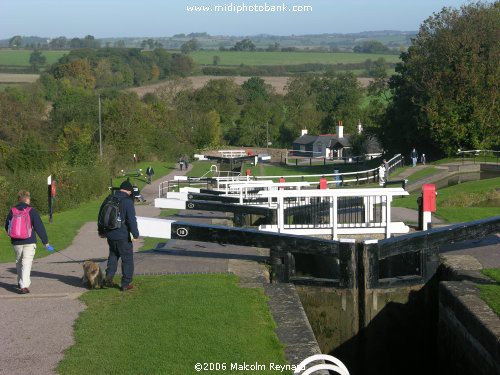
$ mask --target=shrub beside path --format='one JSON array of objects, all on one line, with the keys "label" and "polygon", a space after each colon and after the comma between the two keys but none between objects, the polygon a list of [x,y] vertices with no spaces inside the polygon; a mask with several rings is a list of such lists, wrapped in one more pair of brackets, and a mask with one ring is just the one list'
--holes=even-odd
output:
[{"label": "shrub beside path", "polygon": [[[88,259],[105,260],[108,252],[106,241],[97,236],[96,222],[90,222],[83,225],[71,245],[62,251],[34,261],[31,277],[32,277],[31,293],[26,295],[17,294],[15,267],[14,263],[0,263],[0,314],[1,318],[0,329],[0,375],[53,374],[66,349],[73,344],[73,324],[78,315],[86,306],[77,299],[86,289],[81,286],[82,269],[81,262]],[[188,171],[174,170],[168,175],[153,181],[151,185],[147,185],[142,191],[146,204],[136,206],[138,216],[158,216],[161,211],[153,206],[160,182],[166,179],[172,179],[174,175],[184,174]],[[136,250],[143,244],[139,241],[133,245]],[[36,251],[47,251],[43,248]]]}]

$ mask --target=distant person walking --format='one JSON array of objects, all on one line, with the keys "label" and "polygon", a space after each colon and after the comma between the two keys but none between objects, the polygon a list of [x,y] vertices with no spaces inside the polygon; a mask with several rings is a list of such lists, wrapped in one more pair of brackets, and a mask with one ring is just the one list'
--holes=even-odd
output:
[{"label": "distant person walking", "polygon": [[147,170],[146,171],[147,178],[148,184],[151,184],[152,178],[152,177],[154,174],[155,173],[153,168],[151,167],[153,166],[148,166]]},{"label": "distant person walking", "polygon": [[389,164],[386,159],[383,159],[383,163],[385,171],[385,176],[387,181],[389,174],[389,168],[390,168]]},{"label": "distant person walking", "polygon": [[16,256],[17,283],[21,294],[31,293],[29,289],[31,282],[30,275],[37,242],[35,233],[39,236],[42,242],[48,251],[53,252],[54,248],[50,246],[45,228],[38,213],[35,208],[30,205],[31,200],[29,191],[21,190],[18,194],[18,204],[10,210],[5,223],[5,228],[11,240]]},{"label": "distant person walking", "polygon": [[426,163],[426,157],[424,153],[423,153],[421,157],[421,162],[424,166]]},{"label": "distant person walking", "polygon": [[417,167],[416,166],[418,159],[418,153],[414,147],[411,152],[410,156],[412,160],[412,163],[413,167]]},{"label": "distant person walking", "polygon": [[379,185],[382,186],[384,185],[385,181],[385,166],[383,162],[379,167],[378,169],[379,181]]},{"label": "distant person walking", "polygon": [[185,154],[182,158],[185,169],[188,169],[189,163],[189,157],[186,155]]},{"label": "distant person walking", "polygon": [[179,167],[182,172],[183,169],[184,161],[181,159],[179,159]]},{"label": "distant person walking", "polygon": [[109,246],[109,254],[106,272],[106,286],[113,286],[113,278],[117,270],[118,261],[121,257],[122,265],[122,271],[121,290],[126,291],[133,288],[132,281],[134,270],[133,247],[132,242],[139,238],[139,235],[133,198],[131,195],[133,191],[133,185],[128,181],[124,181],[120,186],[120,190],[107,197],[101,206],[98,218],[98,233],[100,237],[106,238]]}]

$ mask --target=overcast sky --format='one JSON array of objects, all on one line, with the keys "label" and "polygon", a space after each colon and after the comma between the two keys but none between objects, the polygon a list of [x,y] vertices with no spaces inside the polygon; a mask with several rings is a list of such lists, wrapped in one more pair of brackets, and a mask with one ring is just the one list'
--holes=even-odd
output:
[{"label": "overcast sky", "polygon": [[[61,36],[74,37],[90,34],[96,37],[169,36],[179,33],[204,32],[214,35],[253,35],[263,33],[281,35],[323,33],[345,33],[380,30],[400,30],[404,31],[417,30],[422,21],[445,6],[457,7],[470,1],[445,0],[248,0],[65,0],[0,0],[0,38],[4,39],[18,34],[26,36],[31,35],[50,37]],[[255,12],[238,13],[234,12],[188,12],[187,6],[223,6],[260,5],[286,5],[290,11],[273,13]],[[294,6],[312,6],[311,12],[294,12],[290,9]]]}]

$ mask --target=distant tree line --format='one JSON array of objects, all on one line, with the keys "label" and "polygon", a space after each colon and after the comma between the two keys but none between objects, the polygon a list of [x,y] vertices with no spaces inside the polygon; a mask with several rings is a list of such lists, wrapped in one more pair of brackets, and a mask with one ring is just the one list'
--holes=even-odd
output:
[{"label": "distant tree line", "polygon": [[156,49],[152,51],[143,51],[136,49],[100,48],[102,49],[83,49],[73,50],[48,69],[48,73],[56,79],[67,79],[87,88],[99,88],[136,86],[173,76],[185,76],[193,73],[197,65],[189,56],[178,54],[172,54],[162,49]]},{"label": "distant tree line", "polygon": [[[8,47],[12,48],[62,50],[81,48],[88,48],[109,47],[118,48],[133,47],[145,49],[165,48],[171,50],[180,50],[184,44],[195,39],[199,49],[206,50],[214,50],[218,48],[222,50],[248,50],[278,52],[349,52],[380,53],[398,53],[406,49],[410,43],[414,33],[386,32],[350,34],[332,34],[297,36],[284,36],[278,37],[267,35],[261,35],[239,40],[234,37],[225,37],[211,36],[203,31],[202,33],[177,34],[171,37],[151,38],[144,39],[132,38],[119,39],[109,38],[97,39],[91,35],[83,37],[69,38],[61,36],[52,39],[33,36],[26,36],[16,35],[5,41],[0,41],[0,47]],[[375,39],[384,37],[383,41]],[[364,40],[360,44],[359,40]]]}]

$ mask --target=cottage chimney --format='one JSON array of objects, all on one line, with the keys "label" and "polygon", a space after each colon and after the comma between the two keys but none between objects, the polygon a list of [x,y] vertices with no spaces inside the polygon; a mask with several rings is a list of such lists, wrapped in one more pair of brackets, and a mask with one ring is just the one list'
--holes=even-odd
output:
[{"label": "cottage chimney", "polygon": [[343,125],[342,121],[339,121],[337,126],[336,127],[336,132],[337,138],[343,138]]},{"label": "cottage chimney", "polygon": [[357,126],[358,132],[358,134],[361,134],[363,130],[363,128],[361,122],[359,121]]},{"label": "cottage chimney", "polygon": [[301,132],[301,136],[307,135],[308,134],[308,130],[306,129],[302,129]]}]

